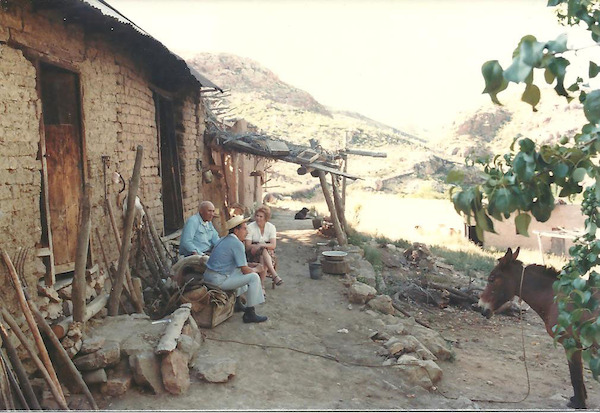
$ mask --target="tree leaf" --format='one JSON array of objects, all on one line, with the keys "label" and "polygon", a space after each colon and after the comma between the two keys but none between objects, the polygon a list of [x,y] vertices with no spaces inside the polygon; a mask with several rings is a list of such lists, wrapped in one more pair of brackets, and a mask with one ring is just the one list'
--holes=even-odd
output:
[{"label": "tree leaf", "polygon": [[544,71],[544,78],[547,84],[552,84],[556,78],[555,74],[548,68],[547,67]]},{"label": "tree leaf", "polygon": [[553,171],[554,175],[559,178],[564,178],[567,176],[569,169],[568,165],[562,162],[559,162],[558,164],[554,166]]},{"label": "tree leaf", "polygon": [[510,213],[516,209],[515,202],[512,198],[511,191],[507,188],[499,188],[490,199],[490,205],[489,209],[495,211],[504,213],[506,212]]},{"label": "tree leaf", "polygon": [[538,110],[534,107],[540,102],[540,90],[537,85],[532,84],[528,84],[522,96],[521,100],[531,105],[534,112]]},{"label": "tree leaf", "polygon": [[524,82],[529,75],[532,71],[533,67],[527,64],[518,56],[513,60],[512,64],[508,67],[504,73],[504,76],[506,80],[516,83]]},{"label": "tree leaf", "polygon": [[581,182],[585,177],[587,173],[587,171],[585,168],[581,168],[581,167],[574,170],[571,175],[571,179],[575,182]]},{"label": "tree leaf", "polygon": [[553,41],[549,41],[547,44],[547,47],[550,52],[558,53],[562,53],[568,50],[567,47],[567,35],[564,33],[560,35]]},{"label": "tree leaf", "polygon": [[481,70],[485,81],[485,87],[483,93],[488,93],[492,101],[496,104],[501,105],[501,104],[497,98],[497,94],[507,88],[508,84],[507,80],[503,77],[503,69],[496,59],[484,63]]},{"label": "tree leaf", "polygon": [[491,60],[493,61],[488,61],[483,64],[481,69],[485,82],[485,88],[483,93],[497,92],[501,86],[504,79],[503,76],[503,69],[497,60]]},{"label": "tree leaf", "polygon": [[535,148],[535,142],[532,140],[528,138],[524,138],[519,141],[519,145],[522,152],[529,153],[531,153]]},{"label": "tree leaf", "polygon": [[588,74],[590,78],[593,78],[597,76],[600,72],[600,66],[598,66],[595,62],[591,61],[590,60],[589,65]]},{"label": "tree leaf", "polygon": [[600,123],[600,90],[594,90],[594,91],[587,93],[584,103],[584,113],[587,119],[591,122],[595,124]]},{"label": "tree leaf", "polygon": [[526,236],[529,236],[528,232],[528,228],[531,221],[531,217],[530,215],[525,213],[520,213],[515,219],[515,223],[516,229],[518,234]]}]

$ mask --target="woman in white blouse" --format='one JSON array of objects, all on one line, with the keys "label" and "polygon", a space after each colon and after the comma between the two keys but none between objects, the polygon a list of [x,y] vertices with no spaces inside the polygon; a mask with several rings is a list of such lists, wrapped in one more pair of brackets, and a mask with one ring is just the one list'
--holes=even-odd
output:
[{"label": "woman in white blouse", "polygon": [[276,256],[274,251],[276,247],[276,228],[269,220],[271,215],[269,207],[263,205],[257,209],[254,216],[255,221],[247,225],[248,230],[248,234],[245,240],[246,251],[247,257],[249,262],[258,262],[267,268],[268,275],[273,279],[273,285],[280,285],[284,282],[279,276],[276,270]]}]

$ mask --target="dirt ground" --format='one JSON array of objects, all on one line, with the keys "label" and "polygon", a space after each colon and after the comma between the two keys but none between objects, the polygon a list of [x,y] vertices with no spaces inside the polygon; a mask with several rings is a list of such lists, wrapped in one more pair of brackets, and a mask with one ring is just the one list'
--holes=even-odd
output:
[{"label": "dirt ground", "polygon": [[[181,396],[153,395],[134,388],[121,398],[107,399],[101,402],[103,409],[128,410],[300,409],[384,409],[442,409],[446,410],[483,409],[565,409],[567,400],[572,394],[567,365],[562,348],[555,348],[537,315],[530,310],[520,323],[517,317],[500,316],[487,320],[476,312],[453,307],[442,310],[431,307],[412,307],[411,312],[415,317],[428,323],[450,341],[456,356],[453,361],[438,362],[444,375],[433,392],[408,383],[395,368],[355,366],[348,363],[380,366],[384,358],[375,354],[381,345],[370,340],[369,335],[384,325],[393,323],[392,316],[373,316],[358,305],[349,305],[340,276],[324,275],[322,279],[314,280],[309,277],[308,262],[315,257],[315,245],[320,239],[309,220],[293,220],[294,211],[274,210],[272,221],[278,229],[278,246],[279,271],[286,283],[281,287],[267,290],[267,302],[257,308],[257,312],[268,316],[270,320],[261,324],[245,325],[239,313],[212,330],[204,330],[208,338],[199,350],[206,355],[231,358],[237,362],[236,376],[225,384],[208,383],[194,379],[187,393]],[[588,389],[588,408],[600,410],[600,383],[593,381],[589,369],[585,372]],[[289,347],[303,352],[255,346],[248,343]],[[522,334],[524,338],[530,390],[528,397],[528,381],[523,357]],[[235,340],[246,344],[214,340]],[[347,329],[347,333],[337,331]]]}]

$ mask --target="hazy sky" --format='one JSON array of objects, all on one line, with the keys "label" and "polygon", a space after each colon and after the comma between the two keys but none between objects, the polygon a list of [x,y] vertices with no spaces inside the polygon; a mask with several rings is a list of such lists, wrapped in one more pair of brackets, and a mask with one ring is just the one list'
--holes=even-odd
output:
[{"label": "hazy sky", "polygon": [[184,56],[192,52],[226,52],[254,59],[274,72],[284,81],[309,92],[321,103],[335,108],[355,111],[393,126],[419,125],[433,127],[441,122],[449,122],[460,110],[490,100],[481,94],[484,86],[480,69],[485,60],[498,59],[506,67],[514,49],[523,35],[532,33],[540,40],[552,40],[565,31],[556,21],[545,0],[376,0],[367,1],[347,0],[294,1],[289,0],[108,0],[110,4],[173,51]]}]

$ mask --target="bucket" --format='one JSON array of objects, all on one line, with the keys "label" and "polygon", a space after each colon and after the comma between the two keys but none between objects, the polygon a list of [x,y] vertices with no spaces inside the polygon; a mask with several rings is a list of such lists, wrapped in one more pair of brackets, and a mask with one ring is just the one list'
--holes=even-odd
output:
[{"label": "bucket", "polygon": [[322,273],[321,264],[320,262],[310,262],[309,265],[310,278],[313,279],[319,279],[322,277]]}]

